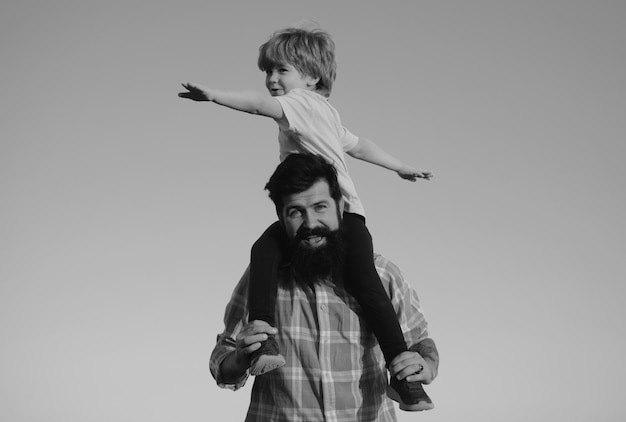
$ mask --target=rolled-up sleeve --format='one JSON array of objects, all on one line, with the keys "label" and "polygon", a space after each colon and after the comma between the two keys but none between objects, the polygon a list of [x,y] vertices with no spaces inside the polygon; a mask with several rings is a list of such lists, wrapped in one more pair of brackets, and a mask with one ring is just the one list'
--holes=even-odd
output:
[{"label": "rolled-up sleeve", "polygon": [[244,386],[249,376],[248,372],[235,383],[225,383],[221,373],[221,365],[225,358],[236,350],[236,345],[235,341],[236,337],[243,327],[247,322],[248,315],[247,308],[247,293],[249,274],[249,267],[243,275],[236,287],[226,308],[224,316],[224,322],[225,328],[223,332],[217,336],[217,340],[216,345],[212,351],[209,364],[211,373],[219,387],[233,390],[237,390]]}]

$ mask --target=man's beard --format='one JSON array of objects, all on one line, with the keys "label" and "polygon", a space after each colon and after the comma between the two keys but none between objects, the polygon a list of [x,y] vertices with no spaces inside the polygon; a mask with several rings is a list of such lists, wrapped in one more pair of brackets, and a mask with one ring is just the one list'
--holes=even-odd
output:
[{"label": "man's beard", "polygon": [[[332,231],[323,227],[317,227],[312,229],[300,228],[296,234],[295,238],[291,240],[290,250],[291,252],[291,268],[296,282],[302,283],[311,286],[325,279],[332,278],[336,284],[340,284],[342,279],[344,262],[345,248],[345,243],[343,231],[341,227],[337,230]],[[323,245],[316,247],[312,247],[307,244],[305,239],[310,236],[322,236],[327,241]]]}]

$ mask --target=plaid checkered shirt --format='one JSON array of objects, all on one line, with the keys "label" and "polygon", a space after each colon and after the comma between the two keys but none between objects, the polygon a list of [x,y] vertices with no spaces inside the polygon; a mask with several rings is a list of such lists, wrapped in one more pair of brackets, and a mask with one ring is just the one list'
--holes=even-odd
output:
[{"label": "plaid checkered shirt", "polygon": [[[260,376],[255,377],[246,422],[311,422],[315,421],[346,422],[375,421],[379,422],[396,421],[393,403],[386,395],[387,374],[382,353],[373,334],[360,317],[360,307],[350,295],[327,280],[311,288],[292,285],[288,288],[279,287],[276,305],[277,342],[286,362],[285,366]],[[428,337],[427,323],[416,292],[405,280],[400,268],[380,255],[375,255],[375,264],[384,286],[390,297],[408,344],[413,345]],[[236,390],[246,384],[249,374],[244,375],[236,384],[225,384],[221,377],[220,366],[225,357],[235,351],[235,338],[247,322],[247,294],[249,273],[246,269],[227,306],[224,319],[225,331],[219,335],[210,360],[210,370],[220,387]]]}]

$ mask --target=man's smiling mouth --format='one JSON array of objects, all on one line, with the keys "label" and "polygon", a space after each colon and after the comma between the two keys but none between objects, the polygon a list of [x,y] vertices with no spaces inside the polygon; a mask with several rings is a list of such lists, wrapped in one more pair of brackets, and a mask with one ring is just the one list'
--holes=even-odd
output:
[{"label": "man's smiling mouth", "polygon": [[311,246],[318,246],[322,244],[326,237],[317,235],[311,235],[313,236],[308,236],[303,239],[302,241],[310,245]]}]

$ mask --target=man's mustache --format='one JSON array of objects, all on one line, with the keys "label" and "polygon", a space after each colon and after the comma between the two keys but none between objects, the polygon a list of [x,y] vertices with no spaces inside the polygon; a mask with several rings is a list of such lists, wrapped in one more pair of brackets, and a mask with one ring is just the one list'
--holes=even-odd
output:
[{"label": "man's mustache", "polygon": [[298,230],[295,237],[296,241],[300,241],[312,236],[329,237],[334,232],[324,227],[319,227],[309,228],[301,226]]}]

